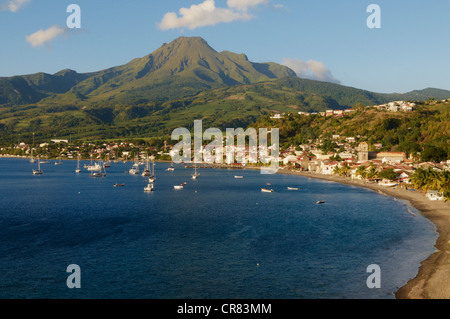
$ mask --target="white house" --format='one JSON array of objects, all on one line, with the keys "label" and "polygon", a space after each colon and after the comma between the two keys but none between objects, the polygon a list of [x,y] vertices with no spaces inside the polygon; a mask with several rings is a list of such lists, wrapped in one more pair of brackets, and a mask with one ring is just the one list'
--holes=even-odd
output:
[{"label": "white house", "polygon": [[444,199],[443,194],[442,194],[435,190],[429,190],[428,192],[427,190],[426,197],[430,200],[442,200]]}]

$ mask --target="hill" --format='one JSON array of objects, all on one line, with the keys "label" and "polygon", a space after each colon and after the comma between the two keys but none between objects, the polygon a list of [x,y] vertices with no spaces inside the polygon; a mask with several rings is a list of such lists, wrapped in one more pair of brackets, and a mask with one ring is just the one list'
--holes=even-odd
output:
[{"label": "hill", "polygon": [[25,139],[31,139],[34,132],[37,139],[45,140],[51,137],[95,138],[148,137],[169,134],[176,127],[190,127],[195,119],[203,119],[206,125],[222,128],[245,126],[270,113],[303,111],[316,112],[331,109],[351,108],[357,104],[370,105],[384,103],[395,100],[421,100],[450,98],[450,91],[429,88],[404,94],[382,94],[336,84],[297,78],[291,69],[275,63],[257,63],[249,61],[246,55],[227,51],[217,52],[200,37],[180,37],[144,57],[134,59],[127,64],[89,73],[80,73],[67,69],[52,75],[42,73],[4,78],[0,78],[0,138],[4,141],[16,141],[19,134]]},{"label": "hill", "polygon": [[154,52],[142,58],[135,59],[124,65],[110,68],[93,73],[79,74],[74,71],[65,70],[52,75],[41,73],[0,79],[0,104],[9,105],[27,104],[41,102],[45,104],[80,104],[110,101],[133,103],[145,101],[165,101],[198,93],[209,89],[233,85],[254,83],[278,79],[295,74],[290,68],[273,63],[253,63],[243,54],[238,54],[226,51],[220,53],[211,48],[206,41],[198,37],[180,37],[168,44],[164,44]]}]

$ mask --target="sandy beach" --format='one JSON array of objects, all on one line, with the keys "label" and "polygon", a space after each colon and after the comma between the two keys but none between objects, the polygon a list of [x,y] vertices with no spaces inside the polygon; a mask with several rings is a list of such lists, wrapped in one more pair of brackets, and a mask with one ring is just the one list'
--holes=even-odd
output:
[{"label": "sandy beach", "polygon": [[408,191],[404,189],[391,188],[380,186],[376,184],[335,176],[330,176],[313,173],[287,170],[281,170],[277,173],[284,174],[290,174],[336,182],[349,185],[364,187],[383,194],[383,195],[390,196],[409,201],[413,207],[419,211],[427,218],[436,225],[439,236],[435,245],[436,251],[427,259],[422,262],[417,275],[395,293],[396,299],[450,299],[450,203],[442,201],[431,201],[425,197],[425,193],[420,191]]}]

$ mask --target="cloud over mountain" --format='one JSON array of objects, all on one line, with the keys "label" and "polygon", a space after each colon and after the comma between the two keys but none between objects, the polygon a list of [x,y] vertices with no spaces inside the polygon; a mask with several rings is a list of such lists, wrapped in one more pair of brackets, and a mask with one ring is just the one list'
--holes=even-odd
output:
[{"label": "cloud over mountain", "polygon": [[340,84],[340,81],[334,77],[329,69],[325,65],[323,62],[312,60],[305,61],[298,59],[284,58],[281,63],[281,64],[286,66],[292,69],[296,73],[298,77],[308,79],[320,81]]}]

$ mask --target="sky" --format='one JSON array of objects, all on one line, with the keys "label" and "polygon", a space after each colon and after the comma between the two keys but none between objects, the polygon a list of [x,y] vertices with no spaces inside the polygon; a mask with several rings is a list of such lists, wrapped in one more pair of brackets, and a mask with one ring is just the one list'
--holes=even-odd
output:
[{"label": "sky", "polygon": [[[180,36],[198,36],[203,38],[218,52],[225,50],[245,54],[252,62],[275,62],[289,66],[301,77],[331,82],[381,93],[405,92],[431,87],[450,90],[450,0],[313,0],[134,0],[0,0],[0,77],[43,72],[53,74],[64,69],[71,69],[81,73],[96,71],[127,63],[133,59],[147,55]],[[80,15],[70,7],[71,3],[78,6]],[[369,6],[375,4],[376,10]]]}]

